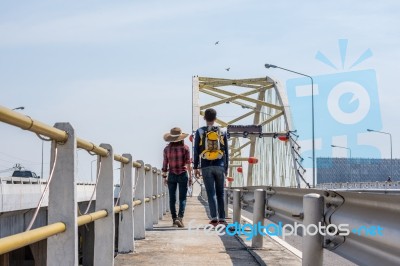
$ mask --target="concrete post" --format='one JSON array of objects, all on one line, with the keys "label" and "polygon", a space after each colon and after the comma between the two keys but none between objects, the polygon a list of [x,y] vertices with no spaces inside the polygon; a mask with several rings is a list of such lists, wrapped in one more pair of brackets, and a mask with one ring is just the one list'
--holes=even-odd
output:
[{"label": "concrete post", "polygon": [[150,201],[145,204],[145,229],[148,230],[152,230],[153,228],[153,198],[152,200],[153,192],[153,176],[152,169],[151,165],[147,164],[145,165],[151,170],[145,171],[145,197],[150,199]]},{"label": "concrete post", "polygon": [[133,208],[132,204],[133,196],[133,187],[132,164],[132,156],[129,154],[123,154],[122,156],[129,159],[129,162],[126,164],[121,164],[121,178],[120,180],[124,179],[122,185],[122,181],[120,181],[121,189],[121,193],[119,203],[120,205],[124,204],[128,204],[129,208],[124,211],[119,213],[118,246],[118,253],[131,253],[134,249],[134,231]]},{"label": "concrete post", "polygon": [[157,171],[158,181],[158,194],[160,195],[159,202],[159,220],[162,220],[163,216],[164,200],[162,193],[163,195],[163,182],[162,178],[161,173],[160,171]]},{"label": "concrete post", "polygon": [[141,167],[136,169],[135,179],[137,180],[135,186],[135,200],[141,200],[142,204],[139,205],[134,207],[134,238],[137,239],[144,239],[145,237],[145,204],[146,204],[144,199],[145,197],[145,175],[144,162],[142,161],[137,161],[143,166]]},{"label": "concrete post", "polygon": [[[158,224],[159,216],[159,202],[160,202],[159,198],[155,198],[153,202],[153,224]],[[153,167],[152,169],[153,189],[153,195],[156,196],[157,196],[158,192],[158,181],[157,168]]]},{"label": "concrete post", "polygon": [[107,217],[95,221],[95,232],[94,255],[94,265],[114,265],[115,231],[114,200],[114,189],[113,166],[113,153],[111,145],[107,144],[101,144],[100,147],[107,149],[109,152],[108,157],[101,157],[101,166],[99,178],[96,191],[96,211],[102,210],[106,210],[108,214]]},{"label": "concrete post", "polygon": [[225,218],[229,218],[229,193],[228,195],[229,190],[225,188],[224,191],[224,204],[225,214]]},{"label": "concrete post", "polygon": [[318,225],[323,222],[324,216],[324,198],[318,194],[314,193],[310,193],[303,196],[303,204],[304,218],[303,223],[306,229],[306,232],[303,232],[303,239],[302,237],[303,248],[302,265],[307,266],[323,266],[323,236],[319,234],[311,235],[307,232],[315,233],[313,232],[318,231]]},{"label": "concrete post", "polygon": [[238,189],[234,189],[233,192],[233,223],[237,223],[240,224],[241,222],[241,191]]},{"label": "concrete post", "polygon": [[[255,198],[253,213],[253,225],[257,225],[257,231],[258,229],[258,225],[264,225],[265,209],[265,198],[266,194],[265,190],[261,189],[256,189],[254,192],[254,200]],[[252,247],[255,248],[262,248],[263,246],[263,235],[259,233],[257,233],[252,239]]]},{"label": "concrete post", "polygon": [[[48,224],[59,222],[65,223],[66,227],[66,231],[51,237],[47,239],[47,265],[78,265],[78,238],[77,215],[77,206],[76,177],[76,149],[77,145],[75,132],[72,126],[68,123],[56,123],[54,127],[68,132],[68,140],[62,144],[58,144],[52,140],[51,157],[51,161],[50,166],[52,166],[55,159],[57,160],[54,171],[54,175],[51,183],[49,187],[48,210]],[[55,158],[55,149],[57,149],[57,158]]]}]

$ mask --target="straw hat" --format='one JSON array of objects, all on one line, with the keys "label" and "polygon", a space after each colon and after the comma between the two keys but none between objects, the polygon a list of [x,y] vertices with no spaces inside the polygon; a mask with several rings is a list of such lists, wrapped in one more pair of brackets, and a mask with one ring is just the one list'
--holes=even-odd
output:
[{"label": "straw hat", "polygon": [[180,128],[176,127],[175,127],[171,129],[169,133],[164,134],[164,140],[168,142],[177,142],[182,140],[186,138],[189,134],[185,133],[182,133],[182,131]]}]

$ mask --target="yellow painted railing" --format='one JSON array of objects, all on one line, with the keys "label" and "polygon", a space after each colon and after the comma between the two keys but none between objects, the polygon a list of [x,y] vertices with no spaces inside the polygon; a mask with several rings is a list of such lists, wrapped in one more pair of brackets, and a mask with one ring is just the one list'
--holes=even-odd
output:
[{"label": "yellow painted railing", "polygon": [[134,201],[133,202],[133,206],[137,206],[142,204],[142,201],[140,200],[136,200]]},{"label": "yellow painted railing", "polygon": [[56,223],[52,224],[38,228],[28,231],[6,237],[0,239],[0,255],[4,254],[9,252],[31,244],[40,241],[57,234],[66,231],[66,225],[60,221]]},{"label": "yellow painted railing", "polygon": [[77,218],[77,222],[78,226],[81,226],[92,222],[99,219],[107,217],[108,214],[106,210],[102,210],[98,211],[80,216]]}]

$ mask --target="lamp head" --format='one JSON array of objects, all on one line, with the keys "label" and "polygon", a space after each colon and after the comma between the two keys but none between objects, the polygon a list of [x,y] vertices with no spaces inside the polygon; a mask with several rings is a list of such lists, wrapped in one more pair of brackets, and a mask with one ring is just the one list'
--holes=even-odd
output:
[{"label": "lamp head", "polygon": [[277,66],[275,65],[269,64],[265,64],[265,68],[277,68]]}]

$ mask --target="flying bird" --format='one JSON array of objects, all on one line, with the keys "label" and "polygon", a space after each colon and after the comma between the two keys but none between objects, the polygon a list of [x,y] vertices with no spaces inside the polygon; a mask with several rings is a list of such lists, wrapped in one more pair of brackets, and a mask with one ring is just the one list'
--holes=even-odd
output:
[{"label": "flying bird", "polygon": [[218,41],[214,43],[216,44],[215,45],[219,44],[219,41]]},{"label": "flying bird", "polygon": [[230,70],[230,67],[229,67],[224,70],[228,71]]}]

